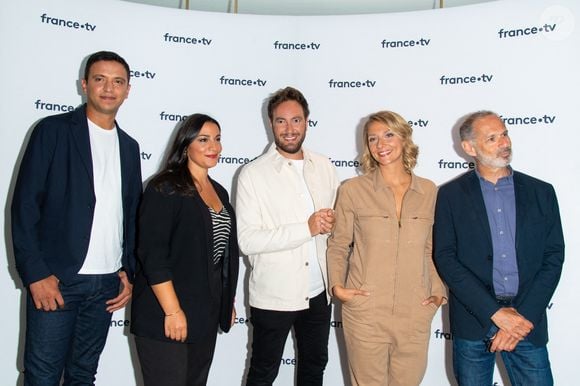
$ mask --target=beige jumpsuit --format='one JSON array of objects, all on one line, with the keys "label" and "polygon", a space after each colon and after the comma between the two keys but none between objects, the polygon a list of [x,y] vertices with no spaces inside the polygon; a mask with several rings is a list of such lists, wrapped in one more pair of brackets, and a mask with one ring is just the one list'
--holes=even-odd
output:
[{"label": "beige jumpsuit", "polygon": [[340,188],[336,205],[336,222],[327,250],[329,289],[336,285],[370,291],[370,296],[356,296],[342,305],[342,318],[351,378],[353,386],[419,385],[425,373],[431,322],[437,308],[434,304],[422,305],[423,300],[433,295],[446,296],[445,289],[432,262],[432,232],[436,187],[431,181],[412,175],[411,185],[403,198],[400,221],[397,217],[394,195],[378,170],[346,181]]}]

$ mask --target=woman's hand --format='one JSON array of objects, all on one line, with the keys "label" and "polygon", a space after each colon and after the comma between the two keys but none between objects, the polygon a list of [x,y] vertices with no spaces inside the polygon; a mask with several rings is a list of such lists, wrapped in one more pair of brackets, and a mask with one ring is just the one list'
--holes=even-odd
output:
[{"label": "woman's hand", "polygon": [[358,289],[346,288],[339,285],[335,285],[332,289],[333,296],[340,300],[343,303],[347,302],[351,300],[356,296],[370,296],[370,292]]},{"label": "woman's hand", "polygon": [[178,311],[165,315],[164,325],[165,333],[166,337],[176,341],[183,342],[187,339],[187,322],[186,317],[183,311],[180,308]]},{"label": "woman's hand", "polygon": [[237,315],[236,310],[234,305],[232,309],[231,323],[230,327],[234,327],[233,326],[235,322],[235,319]]},{"label": "woman's hand", "polygon": [[443,303],[445,299],[445,297],[439,296],[430,296],[422,302],[422,305],[425,306],[430,304],[434,304],[436,307],[440,307]]}]

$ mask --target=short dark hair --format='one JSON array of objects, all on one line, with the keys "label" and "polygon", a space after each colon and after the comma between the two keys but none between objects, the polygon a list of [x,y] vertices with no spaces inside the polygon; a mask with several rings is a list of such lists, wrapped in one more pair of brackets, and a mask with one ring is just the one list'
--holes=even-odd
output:
[{"label": "short dark hair", "polygon": [[473,125],[478,119],[483,118],[489,116],[495,116],[499,118],[498,114],[492,111],[486,110],[479,110],[481,111],[474,112],[467,115],[461,124],[459,128],[459,133],[461,141],[468,141],[473,139]]},{"label": "short dark hair", "polygon": [[269,100],[267,108],[268,110],[268,116],[271,123],[273,120],[273,111],[281,104],[287,101],[295,101],[301,105],[305,118],[308,118],[309,114],[309,110],[308,103],[305,98],[303,94],[298,90],[292,87],[287,87],[279,90],[272,95]]},{"label": "short dark hair", "polygon": [[84,80],[88,81],[89,74],[91,66],[95,63],[99,61],[114,61],[120,63],[125,69],[127,73],[127,81],[131,80],[130,79],[130,69],[128,63],[119,55],[113,52],[109,51],[101,51],[91,54],[87,60],[85,67],[84,76]]}]

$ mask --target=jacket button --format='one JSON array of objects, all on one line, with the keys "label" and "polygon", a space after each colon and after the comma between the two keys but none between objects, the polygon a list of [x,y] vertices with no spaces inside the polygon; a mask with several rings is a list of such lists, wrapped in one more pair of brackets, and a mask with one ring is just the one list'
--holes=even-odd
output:
[{"label": "jacket button", "polygon": [[307,262],[306,261],[305,266],[309,266],[309,262]]},{"label": "jacket button", "polygon": [[309,297],[305,297],[305,301],[308,301],[309,299]]}]

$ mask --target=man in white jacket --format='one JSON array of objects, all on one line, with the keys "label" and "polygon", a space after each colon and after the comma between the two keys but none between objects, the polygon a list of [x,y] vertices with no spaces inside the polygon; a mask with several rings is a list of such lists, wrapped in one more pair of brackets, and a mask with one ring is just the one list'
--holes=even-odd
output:
[{"label": "man in white jacket", "polygon": [[308,104],[301,92],[291,87],[286,87],[272,95],[268,103],[268,114],[275,141],[264,154],[244,167],[238,178],[236,210],[238,217],[238,237],[241,250],[248,255],[251,267],[249,290],[253,331],[252,356],[246,386],[271,385],[277,376],[287,336],[293,326],[297,342],[297,386],[322,385],[323,374],[328,358],[328,343],[331,309],[327,289],[326,240],[334,222],[333,204],[339,183],[336,171],[327,157],[312,152],[302,147],[306,132],[309,113]]}]

